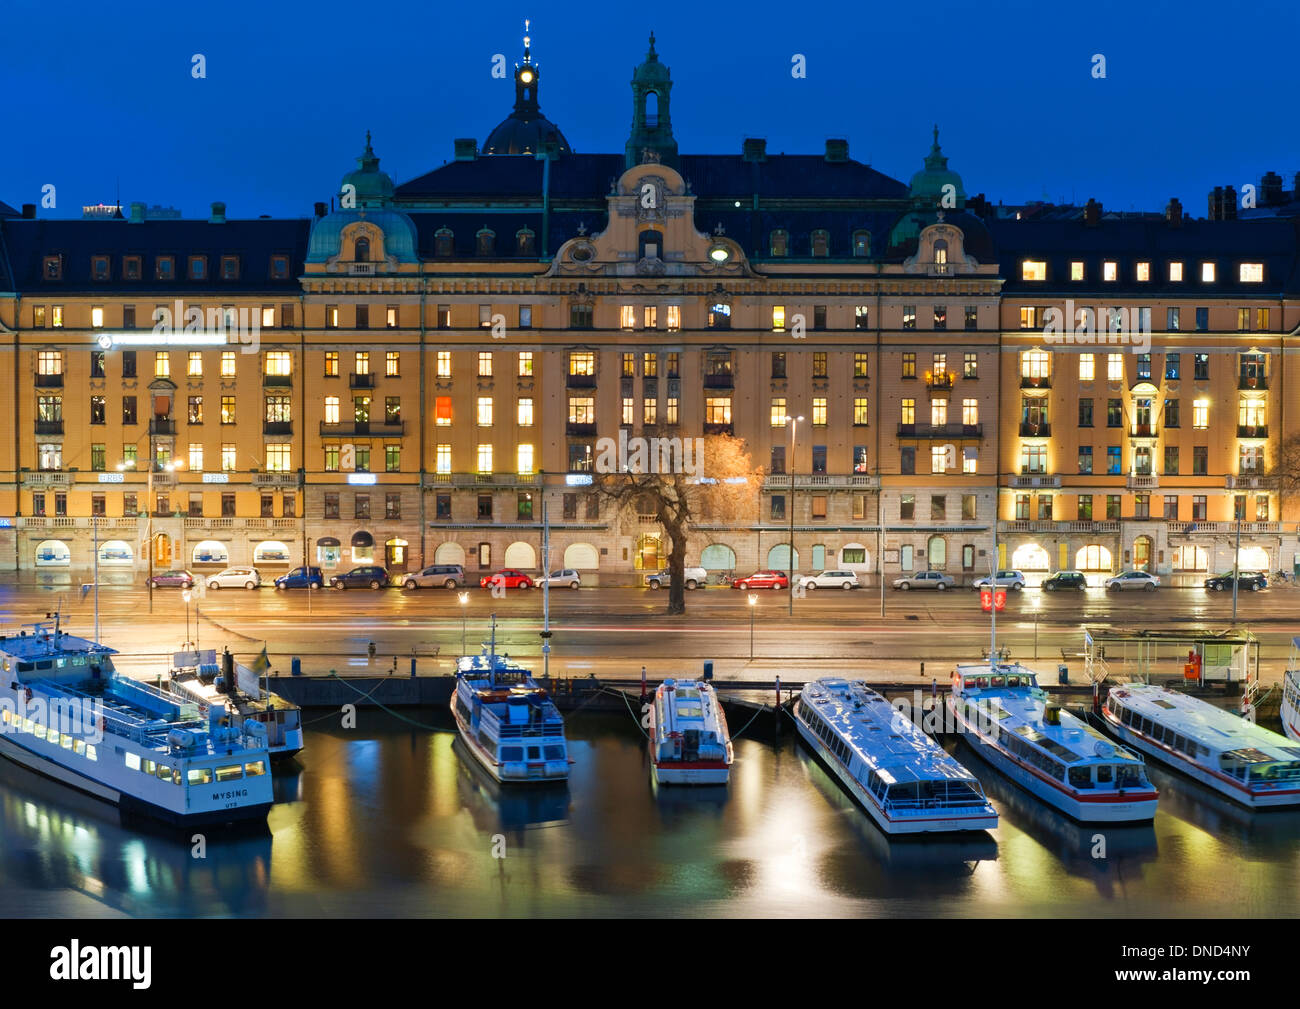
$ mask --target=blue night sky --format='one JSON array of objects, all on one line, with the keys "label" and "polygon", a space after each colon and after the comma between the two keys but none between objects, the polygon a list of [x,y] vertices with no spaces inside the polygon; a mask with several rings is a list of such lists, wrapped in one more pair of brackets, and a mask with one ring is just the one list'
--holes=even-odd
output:
[{"label": "blue night sky", "polygon": [[[1172,194],[1195,216],[1204,216],[1208,189],[1254,182],[1268,169],[1281,173],[1288,189],[1299,166],[1293,91],[1283,73],[1294,65],[1295,7],[1268,0],[1240,8],[1200,2],[807,3],[673,4],[342,2],[335,0],[131,0],[112,6],[75,0],[5,0],[0,85],[7,96],[8,155],[0,161],[0,201],[39,204],[41,185],[55,183],[60,205],[41,216],[78,217],[83,203],[130,201],[176,206],[187,216],[206,216],[211,200],[227,201],[230,216],[307,216],[314,200],[329,200],[372,129],[381,166],[400,184],[451,159],[453,137],[483,137],[513,106],[513,81],[490,77],[492,54],[519,59],[523,17],[533,18],[533,52],[542,69],[541,106],[579,152],[622,152],[631,119],[629,79],[653,27],[660,57],[673,71],[673,129],[683,153],[739,153],[743,135],[766,136],[769,152],[820,153],[828,136],[848,136],[851,155],[904,182],[920,167],[938,121],[943,146],[970,193],[1008,202],[1099,199],[1108,209],[1160,209]],[[190,77],[193,53],[207,55],[207,80]],[[793,53],[807,55],[808,78],[791,78]],[[1106,55],[1106,80],[1091,77],[1092,54]]]}]

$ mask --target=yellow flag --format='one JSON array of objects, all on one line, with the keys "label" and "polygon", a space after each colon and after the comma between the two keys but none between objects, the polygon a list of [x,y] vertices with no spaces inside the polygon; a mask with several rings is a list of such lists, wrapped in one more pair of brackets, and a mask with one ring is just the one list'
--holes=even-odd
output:
[{"label": "yellow flag", "polygon": [[259,656],[255,659],[252,667],[253,671],[259,675],[263,674],[268,670],[270,664],[265,645]]}]

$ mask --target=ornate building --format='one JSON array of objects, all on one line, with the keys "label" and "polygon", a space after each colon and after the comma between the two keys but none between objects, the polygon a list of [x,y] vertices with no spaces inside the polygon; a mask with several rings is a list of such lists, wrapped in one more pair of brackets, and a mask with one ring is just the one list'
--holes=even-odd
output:
[{"label": "ornate building", "polygon": [[[272,572],[303,560],[341,568],[374,560],[400,570],[436,562],[538,568],[543,504],[552,523],[552,565],[580,568],[589,581],[623,581],[660,564],[667,547],[652,516],[608,513],[589,490],[601,438],[736,434],[765,472],[756,522],[700,528],[687,558],[712,569],[786,568],[792,528],[796,569],[853,568],[872,578],[931,566],[974,579],[997,558],[1032,570],[1133,565],[1193,573],[1224,560],[1207,547],[1241,506],[1250,525],[1242,542],[1265,552],[1268,567],[1292,563],[1297,539],[1275,495],[1252,487],[1287,431],[1284,350],[1297,321],[1294,220],[1114,219],[1092,206],[1080,220],[1041,223],[1006,219],[967,192],[935,138],[908,185],[851,158],[846,140],[829,140],[822,154],[774,155],[755,137],[734,154],[680,154],[671,128],[671,75],[651,41],[646,59],[632,72],[632,127],[622,154],[577,154],[539,106],[540,69],[526,40],[512,112],[484,140],[455,139],[454,160],[398,186],[381,168],[370,139],[335,199],[307,220],[231,220],[218,202],[207,221],[150,219],[138,203],[124,219],[48,221],[0,205],[0,381],[12,383],[11,437],[0,441],[0,564],[16,569],[85,568],[94,557],[128,572],[155,567],[256,563]],[[1043,316],[1070,301],[1100,312],[1122,306],[1157,321],[1150,354],[1049,342]]]}]

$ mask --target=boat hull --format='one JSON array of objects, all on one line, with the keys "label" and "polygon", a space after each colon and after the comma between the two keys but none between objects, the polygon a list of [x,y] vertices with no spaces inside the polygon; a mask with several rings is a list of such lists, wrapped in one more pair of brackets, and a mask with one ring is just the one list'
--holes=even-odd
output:
[{"label": "boat hull", "polygon": [[1296,742],[1300,742],[1300,712],[1298,712],[1284,692],[1283,698],[1280,709],[1280,716],[1284,731],[1287,737]]},{"label": "boat hull", "polygon": [[656,784],[663,785],[726,785],[729,780],[729,766],[722,762],[696,762],[670,761],[656,762],[652,761],[651,772]]},{"label": "boat hull", "polygon": [[1240,804],[1252,809],[1300,807],[1300,789],[1281,790],[1274,792],[1253,793],[1234,779],[1207,769],[1125,725],[1112,719],[1104,708],[1102,716],[1108,730],[1125,744],[1139,750]]},{"label": "boat hull", "polygon": [[146,816],[176,826],[215,826],[261,820],[265,820],[273,803],[247,805],[232,809],[208,810],[185,814],[145,801],[104,784],[23,747],[4,735],[0,735],[0,754],[13,762],[49,779],[118,806],[122,811]]},{"label": "boat hull", "polygon": [[540,772],[532,773],[539,765],[521,765],[524,773],[511,773],[511,764],[503,765],[498,762],[494,754],[490,754],[475,737],[459,710],[459,705],[453,702],[451,708],[461,740],[468,751],[497,782],[503,784],[538,784],[557,783],[567,781],[569,774],[568,760],[564,761],[562,769],[552,766],[559,762],[540,765]]},{"label": "boat hull", "polygon": [[1155,797],[1135,799],[1120,796],[1081,800],[1029,769],[978,731],[960,712],[950,694],[946,702],[950,714],[961,730],[963,738],[983,759],[1016,784],[1076,821],[1087,823],[1123,823],[1148,822],[1154,818],[1157,802]]},{"label": "boat hull", "polygon": [[821,739],[807,727],[799,717],[795,716],[795,722],[801,737],[846,790],[867,813],[884,833],[892,835],[904,835],[930,833],[948,833],[991,830],[997,826],[998,818],[981,812],[967,815],[950,813],[932,817],[892,817],[883,809],[867,789],[863,787],[834,754],[829,751]]}]

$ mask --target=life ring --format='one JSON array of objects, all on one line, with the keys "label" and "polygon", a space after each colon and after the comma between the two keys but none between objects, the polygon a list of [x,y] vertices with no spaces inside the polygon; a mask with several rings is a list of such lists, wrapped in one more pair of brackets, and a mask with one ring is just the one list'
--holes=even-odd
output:
[{"label": "life ring", "polygon": [[33,693],[30,687],[25,687],[25,700],[28,704],[32,701]]}]

